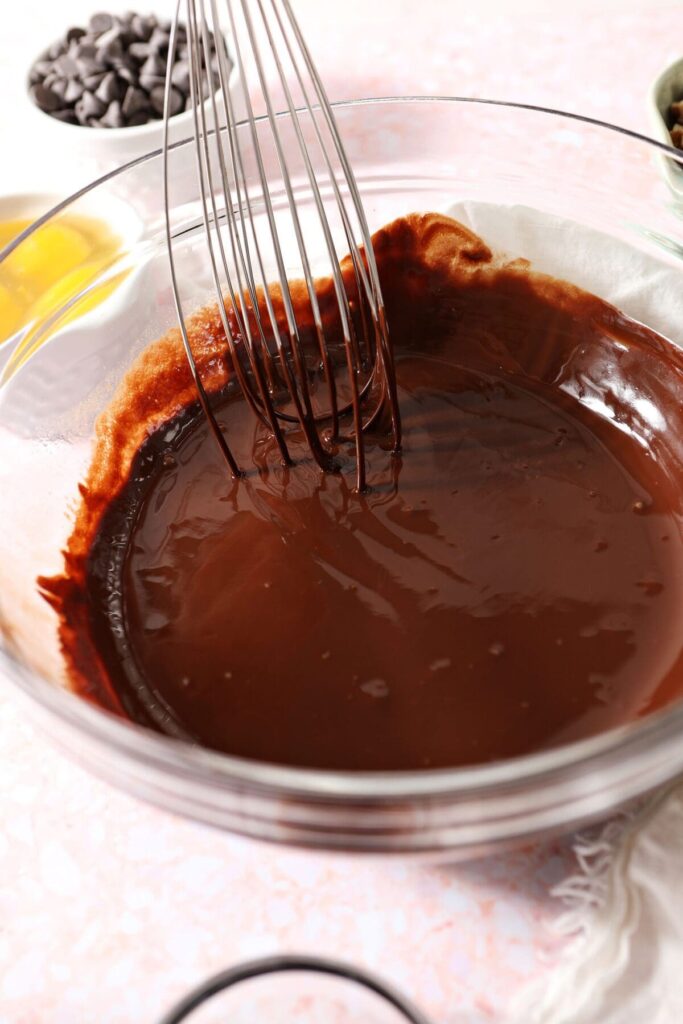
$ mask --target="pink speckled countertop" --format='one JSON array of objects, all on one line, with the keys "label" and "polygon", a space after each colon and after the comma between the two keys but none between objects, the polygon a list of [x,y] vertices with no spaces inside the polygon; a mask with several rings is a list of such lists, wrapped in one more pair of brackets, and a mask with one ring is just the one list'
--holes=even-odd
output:
[{"label": "pink speckled countertop", "polygon": [[[529,979],[551,969],[554,949],[545,927],[557,910],[548,890],[572,868],[569,840],[467,865],[437,868],[333,859],[246,844],[142,805],[94,780],[43,744],[24,720],[21,707],[0,684],[0,1024],[140,1024],[154,1021],[175,998],[206,974],[245,957],[292,948],[354,959],[400,983],[440,1024],[505,1024],[511,995]],[[502,4],[467,5],[445,0],[347,0],[343,5],[297,0],[296,6],[333,98],[396,93],[433,93],[492,96],[576,110],[647,132],[646,93],[654,74],[681,53],[672,28],[680,18],[680,5],[641,4],[632,10],[610,7],[597,15],[584,4],[550,14],[541,8],[509,15]],[[97,6],[80,0],[57,4],[24,0],[0,39],[0,91],[12,94],[36,38],[43,42]],[[0,191],[54,187],[43,161],[28,159],[0,170]],[[0,109],[2,137],[17,138],[21,129],[11,102]]]}]

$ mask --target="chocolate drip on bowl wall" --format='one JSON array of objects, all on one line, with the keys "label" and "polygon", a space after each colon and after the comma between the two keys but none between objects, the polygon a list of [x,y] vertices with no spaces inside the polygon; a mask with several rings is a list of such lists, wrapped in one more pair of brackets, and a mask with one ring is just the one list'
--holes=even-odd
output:
[{"label": "chocolate drip on bowl wall", "polygon": [[[197,407],[178,332],[172,332],[142,354],[99,423],[95,455],[66,558],[65,574],[40,584],[60,615],[61,640],[76,692],[150,728],[232,754],[286,764],[357,770],[445,767],[506,758],[597,733],[663,706],[683,693],[680,629],[683,607],[680,470],[683,464],[683,361],[674,346],[589,293],[532,271],[524,261],[497,261],[482,241],[448,217],[431,214],[401,218],[373,236],[397,366],[404,454],[392,460],[381,425],[367,440],[368,493],[354,494],[353,447],[340,444],[338,473],[322,474],[294,432],[287,436],[295,466],[283,468],[274,444],[227,379],[224,335],[216,309],[200,311],[189,330],[208,389],[224,396],[217,412],[246,478],[232,481]],[[317,283],[328,330],[334,332],[332,283]]]}]

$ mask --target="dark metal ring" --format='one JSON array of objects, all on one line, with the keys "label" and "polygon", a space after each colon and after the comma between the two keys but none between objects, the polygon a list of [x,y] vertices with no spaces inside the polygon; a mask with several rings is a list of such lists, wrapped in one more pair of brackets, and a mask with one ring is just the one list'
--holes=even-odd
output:
[{"label": "dark metal ring", "polygon": [[395,989],[373,974],[346,963],[320,957],[301,955],[279,955],[246,962],[227,969],[209,978],[192,991],[162,1018],[159,1024],[180,1024],[194,1011],[216,995],[241,982],[257,977],[275,973],[303,971],[326,974],[355,982],[378,995],[391,1005],[411,1024],[431,1024],[428,1020],[414,1005]]}]

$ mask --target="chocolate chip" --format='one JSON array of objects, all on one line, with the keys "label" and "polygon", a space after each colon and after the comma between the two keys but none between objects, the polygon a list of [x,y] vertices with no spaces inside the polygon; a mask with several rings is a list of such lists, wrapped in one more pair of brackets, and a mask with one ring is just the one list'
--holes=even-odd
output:
[{"label": "chocolate chip", "polygon": [[186,97],[190,89],[189,68],[187,61],[179,61],[174,65],[171,76],[173,85],[177,87]]},{"label": "chocolate chip", "polygon": [[[158,86],[151,91],[150,98],[152,107],[159,116],[163,116],[164,112],[165,86]],[[171,88],[169,98],[169,109],[170,117],[182,111],[184,107],[184,97],[176,88]]]},{"label": "chocolate chip", "polygon": [[107,73],[103,78],[95,93],[97,98],[107,105],[113,102],[121,99],[120,87],[116,73],[112,71]]},{"label": "chocolate chip", "polygon": [[124,49],[120,33],[120,29],[116,27],[103,34],[98,41],[98,47],[97,52],[99,58],[110,62],[124,56]]},{"label": "chocolate chip", "polygon": [[150,54],[149,45],[145,42],[139,42],[137,41],[130,44],[128,48],[129,55],[139,61],[144,61]]},{"label": "chocolate chip", "polygon": [[144,91],[133,86],[129,86],[125,94],[122,106],[123,115],[128,118],[133,115],[141,111],[147,111],[149,108],[149,102],[147,94]]},{"label": "chocolate chip", "polygon": [[111,14],[105,13],[97,13],[90,18],[89,25],[90,30],[96,34],[100,34],[113,27],[115,23],[114,18]]},{"label": "chocolate chip", "polygon": [[98,73],[86,76],[82,80],[84,87],[91,92],[95,92],[104,78],[106,72],[98,72]]},{"label": "chocolate chip", "polygon": [[149,113],[141,111],[137,113],[130,116],[127,120],[127,124],[132,127],[133,126],[138,126],[147,123],[150,119]]},{"label": "chocolate chip", "polygon": [[66,52],[67,48],[66,42],[58,42],[49,47],[47,51],[47,57],[52,60],[54,60]]},{"label": "chocolate chip", "polygon": [[163,116],[164,108],[165,86],[157,86],[150,91],[150,101],[153,109],[159,116]]},{"label": "chocolate chip", "polygon": [[141,79],[144,76],[150,78],[158,78],[165,79],[166,65],[165,61],[155,54],[151,54],[145,61],[140,70]]},{"label": "chocolate chip", "polygon": [[120,42],[122,40],[129,34],[126,29],[117,23],[110,29],[100,35],[97,40],[97,44],[99,47],[106,46],[116,41]]},{"label": "chocolate chip", "polygon": [[89,91],[85,91],[82,97],[75,105],[76,114],[81,122],[87,121],[88,118],[98,118],[102,116],[107,108],[105,104]]},{"label": "chocolate chip", "polygon": [[84,85],[76,79],[72,79],[67,82],[64,94],[64,101],[68,104],[75,104],[76,101],[81,98],[84,91]]},{"label": "chocolate chip", "polygon": [[132,58],[124,48],[122,55],[112,57],[109,63],[111,67],[118,71],[125,67],[133,71],[137,74],[137,62]]},{"label": "chocolate chip", "polygon": [[82,41],[78,42],[72,50],[74,57],[85,60],[87,59],[91,60],[96,58],[97,54],[97,49],[92,41],[86,41],[87,37],[83,37]]},{"label": "chocolate chip", "polygon": [[60,98],[47,86],[40,84],[36,84],[30,91],[35,102],[42,111],[51,112],[60,108],[62,104]]},{"label": "chocolate chip", "polygon": [[151,52],[158,54],[164,57],[168,55],[169,37],[169,32],[156,27],[149,40],[148,45]]},{"label": "chocolate chip", "polygon": [[73,27],[68,30],[65,37],[67,43],[72,43],[79,40],[86,34],[84,29],[77,27]]},{"label": "chocolate chip", "polygon": [[34,64],[33,69],[40,77],[42,79],[46,77],[53,69],[52,61],[47,60],[39,60]]},{"label": "chocolate chip", "polygon": [[[209,94],[209,90],[207,80],[204,74],[201,79],[200,87],[201,99],[207,99]],[[192,91],[190,90],[187,95],[188,104],[191,104],[192,95]]]},{"label": "chocolate chip", "polygon": [[138,83],[139,87],[147,93],[151,93],[152,89],[160,85],[163,85],[164,80],[158,77],[140,76]]},{"label": "chocolate chip", "polygon": [[183,111],[184,107],[185,97],[179,91],[172,87],[170,91],[169,108],[170,116],[174,116]]},{"label": "chocolate chip", "polygon": [[100,124],[102,127],[115,128],[120,128],[124,126],[124,119],[122,113],[121,105],[118,100],[114,100],[109,106],[105,114],[100,118]]},{"label": "chocolate chip", "polygon": [[153,16],[146,17],[135,14],[131,20],[131,28],[135,35],[137,40],[145,42],[149,39],[157,23]]},{"label": "chocolate chip", "polygon": [[60,98],[64,102],[66,102],[66,90],[69,83],[66,79],[56,78],[49,86],[52,92]]},{"label": "chocolate chip", "polygon": [[138,75],[135,69],[122,64],[121,66],[117,67],[116,72],[120,80],[124,83],[133,85],[137,83],[138,79]]},{"label": "chocolate chip", "polygon": [[74,110],[70,109],[62,109],[51,112],[51,116],[65,123],[77,125],[79,122]]},{"label": "chocolate chip", "polygon": [[59,74],[65,78],[74,78],[80,73],[79,63],[74,57],[67,54],[64,54],[58,58],[54,65]]},{"label": "chocolate chip", "polygon": [[77,57],[77,61],[79,68],[78,74],[83,79],[90,75],[107,72],[107,63],[97,58],[87,58]]}]

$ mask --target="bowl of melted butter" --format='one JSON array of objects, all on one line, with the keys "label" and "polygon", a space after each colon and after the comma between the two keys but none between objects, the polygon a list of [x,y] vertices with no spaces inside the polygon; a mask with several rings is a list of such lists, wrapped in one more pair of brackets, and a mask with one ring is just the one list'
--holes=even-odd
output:
[{"label": "bowl of melted butter", "polygon": [[[176,325],[163,238],[159,156],[123,168],[63,206],[61,223],[48,217],[0,259],[0,274],[32,259],[54,268],[51,246],[70,245],[73,263],[35,299],[41,315],[6,304],[6,369],[0,387],[0,516],[5,525],[0,573],[0,659],[28,710],[48,734],[91,769],[145,799],[240,834],[302,846],[430,856],[467,856],[596,818],[683,770],[683,354],[683,233],[655,171],[658,144],[570,115],[477,101],[394,99],[341,104],[336,112],[365,203],[385,301],[403,425],[402,453],[391,455],[387,422],[380,414],[367,437],[368,490],[356,492],[353,447],[342,438],[335,445],[336,473],[322,473],[294,427],[287,432],[293,465],[283,466],[273,439],[248,409],[236,384],[207,268],[190,144],[177,150],[171,223],[188,332],[202,379],[245,474],[233,481],[202,417]],[[105,209],[123,193],[138,228],[98,266],[71,239],[86,200]],[[339,329],[323,247],[314,256],[315,285],[333,351]],[[275,216],[286,216],[286,190],[273,177]],[[283,135],[296,167],[296,132],[284,117]],[[304,228],[316,206],[299,181]],[[300,273],[293,251],[287,265],[295,297]],[[353,274],[349,259],[340,264],[350,294]],[[557,161],[560,141],[573,160]]]}]

